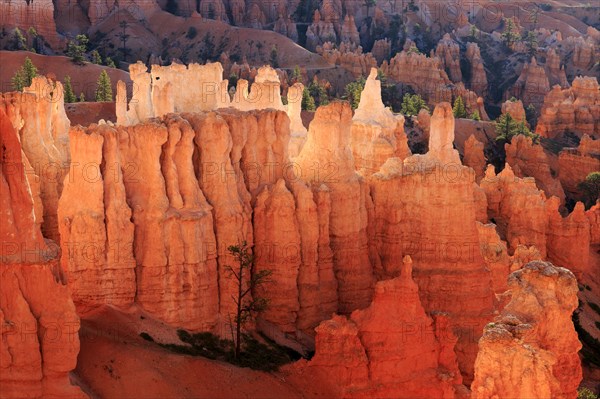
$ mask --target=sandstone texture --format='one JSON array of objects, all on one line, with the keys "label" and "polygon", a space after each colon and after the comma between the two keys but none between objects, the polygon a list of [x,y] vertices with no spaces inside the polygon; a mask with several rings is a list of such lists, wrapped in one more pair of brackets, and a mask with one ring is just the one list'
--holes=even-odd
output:
[{"label": "sandstone texture", "polygon": [[463,164],[470,167],[474,169],[476,178],[479,183],[484,174],[485,169],[486,165],[486,161],[484,153],[484,144],[479,141],[475,136],[476,135],[471,135],[466,141],[464,147],[464,151]]},{"label": "sandstone texture", "polygon": [[[472,375],[472,366],[476,353],[475,341],[469,338],[478,335],[493,311],[493,294],[490,276],[480,251],[476,217],[479,202],[476,190],[474,171],[460,163],[458,152],[451,147],[454,134],[454,119],[449,103],[442,103],[436,108],[432,117],[429,146],[430,150],[426,155],[414,155],[403,160],[391,157],[369,181],[374,210],[370,222],[371,256],[375,272],[379,279],[397,276],[398,264],[393,260],[408,255],[414,260],[414,278],[419,286],[422,303],[427,312],[443,311],[449,314],[451,324],[456,331],[460,331],[457,347],[458,363],[465,379]],[[463,292],[452,289],[460,281],[464,284],[468,281],[471,300],[466,300]]]},{"label": "sandstone texture", "polygon": [[57,242],[59,238],[57,216],[58,201],[62,190],[63,180],[69,170],[69,138],[68,134],[70,123],[66,116],[62,99],[62,85],[58,82],[54,82],[44,77],[35,77],[30,87],[25,88],[22,93],[16,92],[2,94],[2,104],[8,119],[17,131],[24,156],[31,168],[27,168],[28,179],[32,180],[39,184],[41,203],[37,208],[43,210],[43,216],[39,215],[36,223],[40,223],[42,232],[45,236]]},{"label": "sandstone texture", "polygon": [[581,368],[577,352],[582,348],[570,317],[577,306],[577,285],[574,275],[567,270],[542,261],[535,261],[529,263],[522,269],[511,274],[508,280],[511,299],[496,320],[486,326],[483,337],[479,341],[479,351],[475,365],[475,379],[471,386],[473,398],[515,397],[542,398],[552,397],[571,398],[577,397],[577,389],[582,377]]},{"label": "sandstone texture", "polygon": [[545,192],[548,197],[555,196],[564,204],[565,198],[565,194],[559,179],[555,177],[555,173],[551,170],[549,159],[541,145],[533,143],[533,140],[523,135],[517,135],[512,140],[510,144],[505,144],[506,162],[510,164],[516,176],[521,177],[527,176],[535,178],[536,185]]},{"label": "sandstone texture", "polygon": [[325,374],[337,389],[339,396],[345,398],[366,398],[370,397],[391,398],[455,398],[455,388],[461,381],[453,349],[456,338],[450,330],[445,316],[441,314],[431,317],[425,313],[418,294],[418,287],[411,277],[412,260],[408,256],[404,258],[398,278],[377,282],[373,301],[367,309],[354,311],[349,319],[343,316],[335,316],[317,327],[316,354],[306,367],[306,374]]},{"label": "sandstone texture", "polygon": [[537,64],[535,57],[533,57],[530,63],[525,64],[519,76],[519,77],[510,91],[510,95],[522,100],[525,106],[532,104],[539,110],[544,102],[544,98],[550,89],[548,78],[543,67]]},{"label": "sandstone texture", "polygon": [[[234,93],[223,78],[222,64],[153,66],[150,71],[141,63],[131,65],[130,74],[137,87],[128,103],[125,83],[118,83],[115,124],[103,121],[86,127],[69,125],[61,98],[61,84],[40,76],[33,81],[53,88],[50,102],[32,85],[24,93],[4,93],[0,102],[2,128],[2,264],[8,293],[0,295],[1,317],[6,321],[22,317],[49,331],[54,318],[71,322],[78,331],[78,314],[85,316],[110,307],[116,313],[137,310],[173,329],[209,332],[228,338],[236,304],[230,299],[238,291],[229,267],[235,265],[235,259],[226,248],[246,242],[256,257],[252,272],[271,270],[271,281],[251,293],[269,300],[270,306],[248,328],[304,352],[316,349],[315,358],[296,366],[307,376],[334,376],[328,379],[340,397],[465,397],[466,385],[473,383],[483,398],[505,389],[489,366],[493,361],[514,363],[511,357],[521,350],[497,353],[501,348],[486,347],[488,329],[483,328],[503,309],[517,316],[526,313],[535,319],[520,318],[519,324],[533,324],[532,349],[543,360],[522,370],[538,367],[548,359],[545,376],[552,396],[570,396],[577,376],[571,341],[560,335],[554,347],[545,328],[552,316],[531,311],[531,299],[516,300],[515,286],[506,283],[509,273],[526,273],[523,266],[534,260],[547,260],[569,269],[579,280],[593,279],[597,272],[590,249],[600,241],[598,205],[586,212],[580,203],[565,217],[559,181],[542,149],[520,135],[507,147],[507,163],[502,173],[486,166],[482,133],[468,136],[457,128],[450,104],[438,103],[431,115],[422,112],[417,122],[427,129],[428,153],[411,155],[404,132],[404,118],[383,105],[377,71],[372,67],[355,114],[348,103],[336,101],[318,108],[307,130],[300,115],[303,87],[299,82],[288,88],[285,75],[271,68],[232,64],[230,70],[245,71]],[[80,396],[79,390],[70,387],[67,375],[75,364],[78,341],[46,341],[38,332],[37,347],[28,341],[24,361],[2,356],[2,380],[10,383],[15,397]],[[400,77],[408,64],[451,100],[460,92],[469,107],[483,110],[483,101],[461,83],[452,83],[443,68],[451,68],[457,49],[448,37],[431,59],[406,49],[385,67]],[[335,10],[336,1],[324,2],[318,13],[337,31],[343,28],[350,49],[354,36],[349,17],[343,21],[325,16]],[[576,155],[595,160],[596,141],[584,137]],[[552,296],[569,295],[571,283],[544,286]],[[3,354],[23,344],[3,333]],[[559,269],[560,281],[573,279],[571,272]],[[265,21],[279,18],[260,8]],[[43,165],[58,165],[50,176]],[[287,88],[287,106],[279,94]],[[514,290],[512,299],[503,294],[506,289]],[[565,167],[565,180],[575,180]],[[428,69],[417,69],[416,64],[430,65]],[[465,148],[462,161],[457,148]]]},{"label": "sandstone texture", "polygon": [[404,116],[396,115],[383,104],[381,97],[381,82],[377,79],[377,70],[373,68],[367,80],[361,96],[359,105],[354,114],[352,124],[352,138],[351,145],[356,169],[364,175],[372,174],[378,171],[388,158],[395,157],[403,159],[410,155],[406,136],[404,132]]},{"label": "sandstone texture", "polygon": [[[81,398],[86,397],[80,389],[71,385],[68,374],[75,368],[79,346],[79,319],[57,261],[58,249],[52,241],[44,239],[37,219],[42,217],[41,211],[36,211],[35,206],[41,203],[39,182],[35,182],[37,175],[32,171],[27,157],[20,147],[25,140],[31,140],[32,127],[24,128],[22,119],[15,127],[14,122],[25,115],[21,115],[23,104],[15,103],[15,98],[5,96],[0,104],[0,156],[2,163],[0,170],[0,181],[2,193],[0,204],[1,223],[0,228],[0,240],[2,244],[0,282],[0,323],[2,327],[0,346],[0,383],[3,398],[29,398],[62,397]],[[39,152],[30,154],[44,153],[45,148],[38,140]],[[51,137],[46,137],[46,144],[52,145]],[[40,118],[43,122],[48,115],[41,114]],[[46,105],[52,101],[38,101]],[[20,138],[19,133],[28,135]],[[26,120],[30,122],[34,114]],[[22,99],[30,97],[25,94]]]},{"label": "sandstone texture", "polygon": [[573,82],[571,88],[563,89],[559,86],[555,86],[545,95],[541,109],[541,113],[536,128],[536,133],[544,137],[553,138],[570,131],[580,137],[586,134],[594,138],[600,138],[600,104],[600,87],[596,78],[588,77],[576,77]]},{"label": "sandstone texture", "polygon": [[600,139],[595,140],[591,139],[588,135],[584,135],[581,139],[579,146],[576,148],[565,148],[558,155],[559,179],[565,191],[575,198],[578,198],[581,193],[578,185],[585,180],[589,173],[596,171],[600,171]]}]

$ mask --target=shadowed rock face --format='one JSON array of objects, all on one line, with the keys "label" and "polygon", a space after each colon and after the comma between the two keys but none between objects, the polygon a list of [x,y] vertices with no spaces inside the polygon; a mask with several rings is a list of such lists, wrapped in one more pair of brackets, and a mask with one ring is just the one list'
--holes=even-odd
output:
[{"label": "shadowed rock face", "polygon": [[548,157],[541,146],[533,143],[532,139],[522,135],[516,135],[510,144],[505,144],[506,158],[506,162],[510,164],[516,176],[521,177],[529,176],[535,178],[536,184],[539,189],[544,191],[548,197],[554,196],[558,198],[563,205],[565,201],[565,194],[559,180],[553,176],[550,166]]},{"label": "shadowed rock face", "polygon": [[573,274],[566,269],[554,266],[549,262],[533,261],[509,276],[508,283],[511,300],[494,322],[487,325],[479,342],[479,351],[475,365],[475,379],[471,386],[473,398],[509,397],[529,397],[533,398],[552,397],[575,398],[582,374],[579,358],[577,352],[582,348],[570,317],[577,306],[577,283]]}]

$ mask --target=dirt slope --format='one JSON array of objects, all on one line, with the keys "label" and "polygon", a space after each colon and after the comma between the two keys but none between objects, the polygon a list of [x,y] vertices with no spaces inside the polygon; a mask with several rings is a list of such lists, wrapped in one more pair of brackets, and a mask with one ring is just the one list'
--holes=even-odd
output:
[{"label": "dirt slope", "polygon": [[148,331],[156,340],[169,341],[175,339],[175,332],[161,324],[150,319],[134,307],[126,314],[109,307],[82,316],[81,347],[73,381],[77,382],[93,398],[182,398],[186,397],[220,399],[256,398],[290,399],[303,398],[330,399],[332,395],[325,386],[317,381],[302,381],[298,375],[289,368],[277,373],[265,373],[199,357],[175,354],[139,337],[139,332]]}]

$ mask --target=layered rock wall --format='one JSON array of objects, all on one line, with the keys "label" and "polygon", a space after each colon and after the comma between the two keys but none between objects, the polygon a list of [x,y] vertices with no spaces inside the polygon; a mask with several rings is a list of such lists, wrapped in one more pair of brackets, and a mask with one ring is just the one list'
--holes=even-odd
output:
[{"label": "layered rock wall", "polygon": [[22,142],[18,130],[12,123],[18,110],[13,98],[4,97],[0,105],[0,184],[2,195],[0,202],[0,213],[3,219],[0,226],[1,258],[0,285],[2,289],[0,296],[0,324],[2,328],[0,343],[0,384],[2,388],[2,397],[15,398],[71,397],[78,398],[86,397],[80,389],[70,384],[69,373],[75,368],[79,347],[78,333],[80,322],[57,261],[58,251],[51,241],[46,242],[42,236],[34,207],[34,201],[40,201],[39,196],[35,199],[36,190],[32,180],[36,175],[26,174],[27,158],[21,147]]},{"label": "layered rock wall", "polygon": [[[432,120],[428,155],[412,155],[403,161],[391,157],[369,181],[374,209],[370,220],[371,254],[375,272],[378,278],[388,278],[398,275],[398,264],[393,260],[409,254],[414,262],[414,277],[420,289],[421,300],[426,311],[430,312],[439,311],[448,312],[454,331],[460,331],[457,346],[458,362],[464,377],[468,380],[472,374],[472,367],[476,354],[476,341],[482,328],[490,318],[494,307],[491,277],[480,251],[476,219],[478,204],[473,169],[461,165],[457,151],[452,148],[454,132],[454,120],[450,104],[444,102],[436,107]],[[463,296],[467,292],[451,288],[469,282],[469,299]]]}]

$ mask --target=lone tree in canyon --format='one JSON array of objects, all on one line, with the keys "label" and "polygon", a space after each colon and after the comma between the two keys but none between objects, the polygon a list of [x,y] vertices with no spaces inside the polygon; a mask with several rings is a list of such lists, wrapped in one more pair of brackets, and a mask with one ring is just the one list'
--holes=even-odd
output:
[{"label": "lone tree in canyon", "polygon": [[[267,282],[272,272],[271,270],[263,270],[252,274],[251,270],[255,257],[245,241],[240,244],[233,246],[229,246],[228,250],[235,259],[237,263],[236,267],[226,266],[226,270],[234,276],[237,287],[237,295],[232,295],[232,298],[236,305],[237,309],[232,325],[235,324],[235,358],[239,360],[241,349],[241,341],[242,327],[255,313],[263,311],[268,307],[268,299],[252,296],[252,292],[259,286]],[[246,277],[244,273],[250,273],[250,278]]]}]

